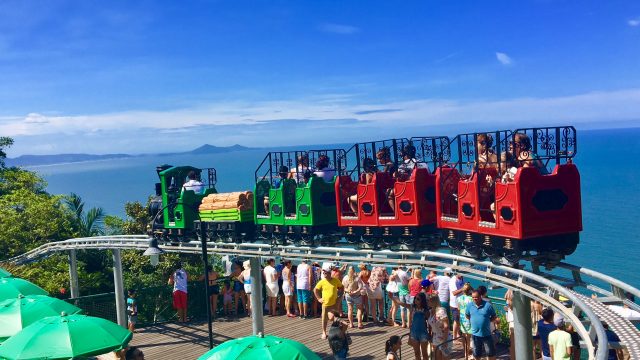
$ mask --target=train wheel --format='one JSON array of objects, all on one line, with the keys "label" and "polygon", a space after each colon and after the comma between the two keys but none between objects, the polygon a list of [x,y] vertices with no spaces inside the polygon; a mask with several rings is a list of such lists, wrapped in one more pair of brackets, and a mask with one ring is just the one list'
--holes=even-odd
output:
[{"label": "train wheel", "polygon": [[471,257],[477,260],[481,260],[484,259],[484,256],[482,248],[478,246],[474,245],[469,245],[464,247],[463,253],[466,257],[467,256]]}]

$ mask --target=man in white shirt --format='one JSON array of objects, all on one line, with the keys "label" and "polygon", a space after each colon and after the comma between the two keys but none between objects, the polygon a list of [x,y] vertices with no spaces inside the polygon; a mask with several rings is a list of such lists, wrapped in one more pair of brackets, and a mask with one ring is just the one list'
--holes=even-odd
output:
[{"label": "man in white shirt", "polygon": [[179,322],[187,322],[187,288],[188,276],[187,272],[183,269],[181,261],[177,263],[176,269],[168,279],[168,284],[173,286],[173,305],[177,312]]},{"label": "man in white shirt", "polygon": [[449,275],[453,273],[451,268],[448,267],[443,270],[444,275],[437,276],[434,280],[434,288],[438,295],[441,305],[447,312],[449,318],[451,318],[450,307],[450,302],[449,304],[450,296],[449,286],[451,279]]},{"label": "man in white shirt", "polygon": [[452,328],[453,332],[453,338],[459,337],[460,333],[460,316],[458,304],[457,300],[458,296],[463,293],[464,280],[462,274],[456,274],[458,275],[452,276],[449,284],[451,316],[453,324]]},{"label": "man in white shirt", "polygon": [[188,174],[188,179],[189,179],[183,186],[183,191],[189,190],[193,191],[197,194],[201,194],[203,193],[205,188],[203,183],[197,179],[197,176],[196,172],[192,170]]}]

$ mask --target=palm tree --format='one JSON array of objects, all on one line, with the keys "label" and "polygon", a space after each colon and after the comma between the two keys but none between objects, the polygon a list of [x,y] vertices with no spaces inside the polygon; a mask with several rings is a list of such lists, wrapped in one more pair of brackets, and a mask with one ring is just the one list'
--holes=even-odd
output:
[{"label": "palm tree", "polygon": [[84,202],[80,196],[74,193],[72,193],[65,198],[65,203],[72,212],[74,216],[74,220],[79,237],[87,237],[101,235],[104,233],[104,225],[105,211],[100,207],[91,208],[85,215],[84,210]]}]

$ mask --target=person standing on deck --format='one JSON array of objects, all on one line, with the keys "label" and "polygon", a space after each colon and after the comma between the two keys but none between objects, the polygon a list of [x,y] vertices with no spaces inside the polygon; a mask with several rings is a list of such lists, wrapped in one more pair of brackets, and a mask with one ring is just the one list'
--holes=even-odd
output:
[{"label": "person standing on deck", "polygon": [[457,300],[459,296],[463,293],[462,289],[464,284],[464,280],[462,274],[457,274],[452,276],[449,284],[450,300],[450,309],[451,313],[452,323],[453,339],[460,337],[460,313]]},{"label": "person standing on deck", "polygon": [[451,320],[450,304],[449,302],[450,298],[450,294],[449,287],[451,280],[452,268],[448,267],[443,270],[443,275],[435,277],[432,281],[435,289],[439,298],[441,305],[445,310],[450,320]]},{"label": "person standing on deck", "polygon": [[183,268],[181,262],[178,262],[175,270],[173,274],[169,277],[168,282],[169,285],[173,285],[173,305],[177,312],[178,320],[180,322],[187,322],[187,288],[188,276],[187,272]]},{"label": "person standing on deck", "polygon": [[299,313],[301,318],[304,319],[309,316],[309,304],[311,301],[311,287],[310,287],[313,277],[313,270],[306,259],[303,259],[301,263],[297,266],[296,277],[297,277],[296,286],[297,301]]},{"label": "person standing on deck", "polygon": [[340,280],[331,276],[331,264],[324,264],[322,270],[325,277],[317,283],[314,289],[314,293],[315,297],[322,306],[321,322],[322,328],[322,332],[321,339],[327,339],[327,322],[328,320],[327,313],[332,310],[336,309],[337,300],[343,288],[343,286]]},{"label": "person standing on deck", "polygon": [[472,295],[473,303],[468,305],[465,314],[466,318],[470,320],[471,326],[471,335],[473,346],[473,355],[476,360],[480,360],[484,355],[491,360],[496,360],[496,351],[495,344],[491,335],[490,324],[497,318],[496,313],[491,304],[483,300],[481,293],[477,290],[473,290]]}]

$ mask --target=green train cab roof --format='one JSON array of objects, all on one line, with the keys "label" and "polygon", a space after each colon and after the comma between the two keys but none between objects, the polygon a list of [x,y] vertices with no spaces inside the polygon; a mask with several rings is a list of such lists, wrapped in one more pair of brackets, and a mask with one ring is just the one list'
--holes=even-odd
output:
[{"label": "green train cab roof", "polygon": [[195,171],[196,173],[200,173],[202,170],[198,168],[190,166],[174,166],[160,172],[159,175],[162,176],[169,176],[177,174],[179,174],[191,171]]}]

